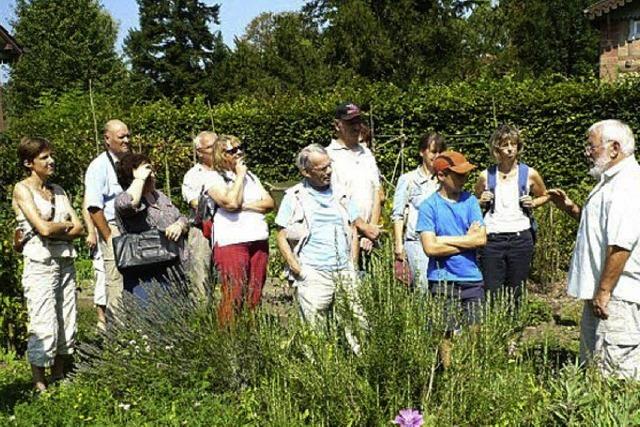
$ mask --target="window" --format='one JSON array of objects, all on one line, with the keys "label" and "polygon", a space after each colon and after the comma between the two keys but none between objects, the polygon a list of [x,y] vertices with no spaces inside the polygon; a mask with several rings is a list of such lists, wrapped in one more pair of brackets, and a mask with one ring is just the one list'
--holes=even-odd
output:
[{"label": "window", "polygon": [[630,26],[628,39],[629,41],[633,40],[640,39],[640,20],[635,19],[631,19],[630,22]]}]

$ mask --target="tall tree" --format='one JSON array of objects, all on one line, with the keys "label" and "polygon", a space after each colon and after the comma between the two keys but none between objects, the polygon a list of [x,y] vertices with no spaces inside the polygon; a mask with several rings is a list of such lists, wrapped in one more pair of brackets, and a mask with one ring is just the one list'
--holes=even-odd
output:
[{"label": "tall tree", "polygon": [[227,54],[227,49],[224,45],[219,31],[214,32],[209,28],[210,23],[219,24],[219,5],[209,6],[198,0],[137,0],[140,18],[140,30],[130,30],[125,42],[125,52],[130,59],[133,72],[143,78],[150,79],[162,95],[172,98],[202,94],[212,95],[215,85],[214,71],[217,65],[223,61]]},{"label": "tall tree", "polygon": [[16,19],[13,24],[16,39],[24,48],[24,54],[12,68],[10,73],[9,98],[12,113],[19,114],[37,104],[37,99],[45,93],[56,95],[74,88],[87,89],[91,79],[95,88],[108,86],[121,77],[124,71],[122,64],[114,49],[117,33],[117,26],[111,16],[104,9],[97,0],[16,0]]},{"label": "tall tree", "polygon": [[335,82],[339,74],[327,65],[319,34],[314,26],[301,13],[287,12],[276,14],[267,12],[258,16],[251,21],[245,30],[245,34],[235,40],[236,47],[227,64],[228,72],[222,73],[227,76],[228,92],[234,95],[243,94],[268,95],[287,90],[300,90],[307,93],[327,86]]},{"label": "tall tree", "polygon": [[390,80],[401,83],[416,79],[425,80],[431,78],[445,79],[458,76],[457,69],[464,40],[461,29],[466,11],[475,2],[466,0],[315,0],[307,3],[304,10],[322,30],[330,60],[333,64],[353,69],[360,75],[376,80]]},{"label": "tall tree", "polygon": [[509,34],[510,44],[508,49],[512,50],[520,68],[535,74],[558,73],[569,76],[584,75],[594,75],[597,63],[598,39],[596,30],[592,28],[583,11],[594,0],[502,0],[499,5],[505,18],[504,23]]}]

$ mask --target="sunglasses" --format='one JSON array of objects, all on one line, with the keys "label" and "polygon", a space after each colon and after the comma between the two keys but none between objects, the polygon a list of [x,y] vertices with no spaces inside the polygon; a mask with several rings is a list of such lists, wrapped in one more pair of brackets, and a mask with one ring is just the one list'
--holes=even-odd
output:
[{"label": "sunglasses", "polygon": [[243,147],[242,144],[241,144],[229,149],[226,149],[225,151],[226,153],[231,155],[235,155],[236,153],[241,152],[243,151]]}]

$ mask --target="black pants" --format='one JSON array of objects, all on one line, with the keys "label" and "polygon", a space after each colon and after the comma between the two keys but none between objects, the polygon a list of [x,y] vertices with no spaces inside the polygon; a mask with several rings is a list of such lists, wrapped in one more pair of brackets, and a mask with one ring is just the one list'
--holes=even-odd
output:
[{"label": "black pants", "polygon": [[534,243],[530,229],[515,233],[490,233],[487,237],[487,243],[481,254],[481,262],[486,289],[491,293],[505,288],[512,293],[515,301],[519,305],[524,284],[528,277],[533,256]]}]

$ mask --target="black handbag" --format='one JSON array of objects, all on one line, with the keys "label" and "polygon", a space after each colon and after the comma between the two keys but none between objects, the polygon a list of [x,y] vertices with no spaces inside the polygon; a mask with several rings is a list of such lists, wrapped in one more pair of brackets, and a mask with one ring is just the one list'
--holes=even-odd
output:
[{"label": "black handbag", "polygon": [[164,232],[156,228],[138,233],[128,233],[123,230],[124,233],[119,236],[113,238],[113,246],[115,259],[118,270],[122,273],[133,273],[155,269],[175,263],[179,257],[179,245],[166,237]]}]

